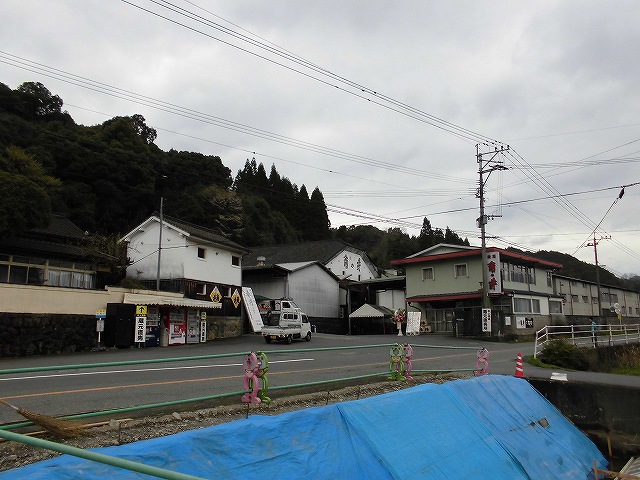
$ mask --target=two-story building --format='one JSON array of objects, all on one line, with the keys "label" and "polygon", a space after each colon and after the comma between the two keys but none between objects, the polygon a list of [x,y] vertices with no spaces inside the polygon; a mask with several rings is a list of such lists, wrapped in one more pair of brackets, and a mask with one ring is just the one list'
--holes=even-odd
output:
[{"label": "two-story building", "polygon": [[[492,335],[522,334],[533,334],[537,328],[550,323],[552,311],[559,303],[561,312],[561,297],[553,291],[553,272],[563,265],[502,249],[490,247],[486,249],[487,257],[484,263],[481,248],[440,244],[400,260],[393,260],[390,264],[406,269],[406,292],[408,311],[420,311],[422,320],[426,325],[425,331],[463,335],[478,335],[489,330]],[[488,289],[492,312],[491,323],[483,328],[482,310],[483,298],[483,265],[487,268]]]},{"label": "two-story building", "polygon": [[563,305],[563,312],[568,322],[572,324],[589,324],[591,320],[600,317],[600,322],[609,323],[621,321],[623,323],[637,323],[640,318],[640,293],[635,291],[604,284],[600,284],[600,301],[598,301],[598,287],[597,283],[562,275],[554,274],[554,290],[561,298]]},{"label": "two-story building", "polygon": [[[242,246],[208,229],[165,216],[161,222],[159,217],[151,216],[124,236],[121,240],[126,242],[130,264],[127,268],[127,278],[135,281],[146,288],[146,292],[126,294],[124,300],[125,306],[114,304],[108,306],[107,317],[117,324],[116,317],[131,317],[131,306],[146,306],[148,342],[172,345],[200,342],[215,338],[241,335],[243,329],[241,320],[242,296],[242,256],[247,252]],[[105,329],[106,342],[126,345],[132,341],[129,323],[124,321],[123,334]]]}]

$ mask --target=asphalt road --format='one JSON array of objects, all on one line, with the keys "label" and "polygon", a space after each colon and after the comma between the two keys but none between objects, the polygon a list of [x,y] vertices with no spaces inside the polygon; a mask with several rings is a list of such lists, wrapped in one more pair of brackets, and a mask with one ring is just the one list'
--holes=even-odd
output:
[{"label": "asphalt road", "polygon": [[[389,368],[389,344],[409,342],[414,348],[413,369],[418,370],[451,370],[476,368],[477,350],[484,347],[489,350],[489,373],[514,375],[517,354],[532,355],[534,343],[494,343],[440,336],[398,337],[394,335],[346,336],[315,334],[310,342],[295,342],[290,345],[274,343],[267,346],[260,335],[246,335],[237,338],[221,339],[202,344],[157,348],[111,350],[60,356],[6,358],[0,359],[0,397],[22,408],[51,415],[67,415],[204,397],[243,390],[243,358],[249,351],[263,351],[269,356],[269,387],[315,382],[386,372]],[[566,374],[569,380],[640,387],[640,378],[615,375],[559,371]],[[24,419],[8,407],[0,406],[0,424],[20,422]],[[548,379],[553,372],[524,364],[525,376]],[[47,370],[11,372],[7,370],[42,368]],[[70,365],[85,365],[80,369],[64,369]],[[280,393],[271,389],[270,396],[275,397]],[[145,361],[141,364],[125,364],[133,361]],[[210,355],[230,355],[213,359]]]}]

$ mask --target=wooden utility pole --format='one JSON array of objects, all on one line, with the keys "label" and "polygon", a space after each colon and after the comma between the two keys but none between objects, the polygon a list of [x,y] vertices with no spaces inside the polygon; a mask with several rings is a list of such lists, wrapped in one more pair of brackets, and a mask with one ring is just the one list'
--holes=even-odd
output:
[{"label": "wooden utility pole", "polygon": [[[491,173],[496,170],[507,170],[502,161],[495,160],[497,156],[502,153],[509,150],[509,146],[494,147],[494,151],[480,152],[480,144],[476,144],[476,156],[478,165],[479,181],[479,186],[476,195],[480,203],[480,215],[477,220],[477,225],[480,229],[481,233],[482,267],[482,308],[491,308],[491,303],[489,295],[488,275],[486,245],[486,237],[485,226],[489,220],[498,217],[498,215],[485,215],[485,208],[484,187]],[[487,161],[483,159],[485,155],[489,157]]]}]

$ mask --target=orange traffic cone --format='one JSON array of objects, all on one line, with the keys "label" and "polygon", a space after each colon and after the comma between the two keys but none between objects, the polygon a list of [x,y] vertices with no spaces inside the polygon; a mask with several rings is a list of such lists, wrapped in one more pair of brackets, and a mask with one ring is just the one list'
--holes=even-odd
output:
[{"label": "orange traffic cone", "polygon": [[523,366],[522,361],[522,356],[520,352],[517,355],[515,377],[522,378],[524,378]]}]

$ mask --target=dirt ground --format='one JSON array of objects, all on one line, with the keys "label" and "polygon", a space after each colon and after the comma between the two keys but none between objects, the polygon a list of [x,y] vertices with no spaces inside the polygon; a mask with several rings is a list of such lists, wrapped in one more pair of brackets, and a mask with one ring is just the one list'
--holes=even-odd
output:
[{"label": "dirt ground", "polygon": [[[302,395],[286,396],[285,391],[275,392],[271,395],[272,401],[269,405],[247,405],[241,403],[191,411],[181,411],[166,415],[152,416],[130,420],[114,419],[106,425],[90,428],[86,435],[69,439],[61,439],[45,434],[39,437],[84,449],[120,445],[206,427],[240,419],[252,414],[269,415],[276,415],[287,412],[378,395],[406,388],[423,383],[441,383],[462,378],[469,378],[468,374],[452,374],[435,374],[416,376],[412,382],[403,382],[389,381],[342,388],[338,390],[320,392]],[[57,453],[15,442],[0,440],[0,471],[8,470],[57,456]]]}]

